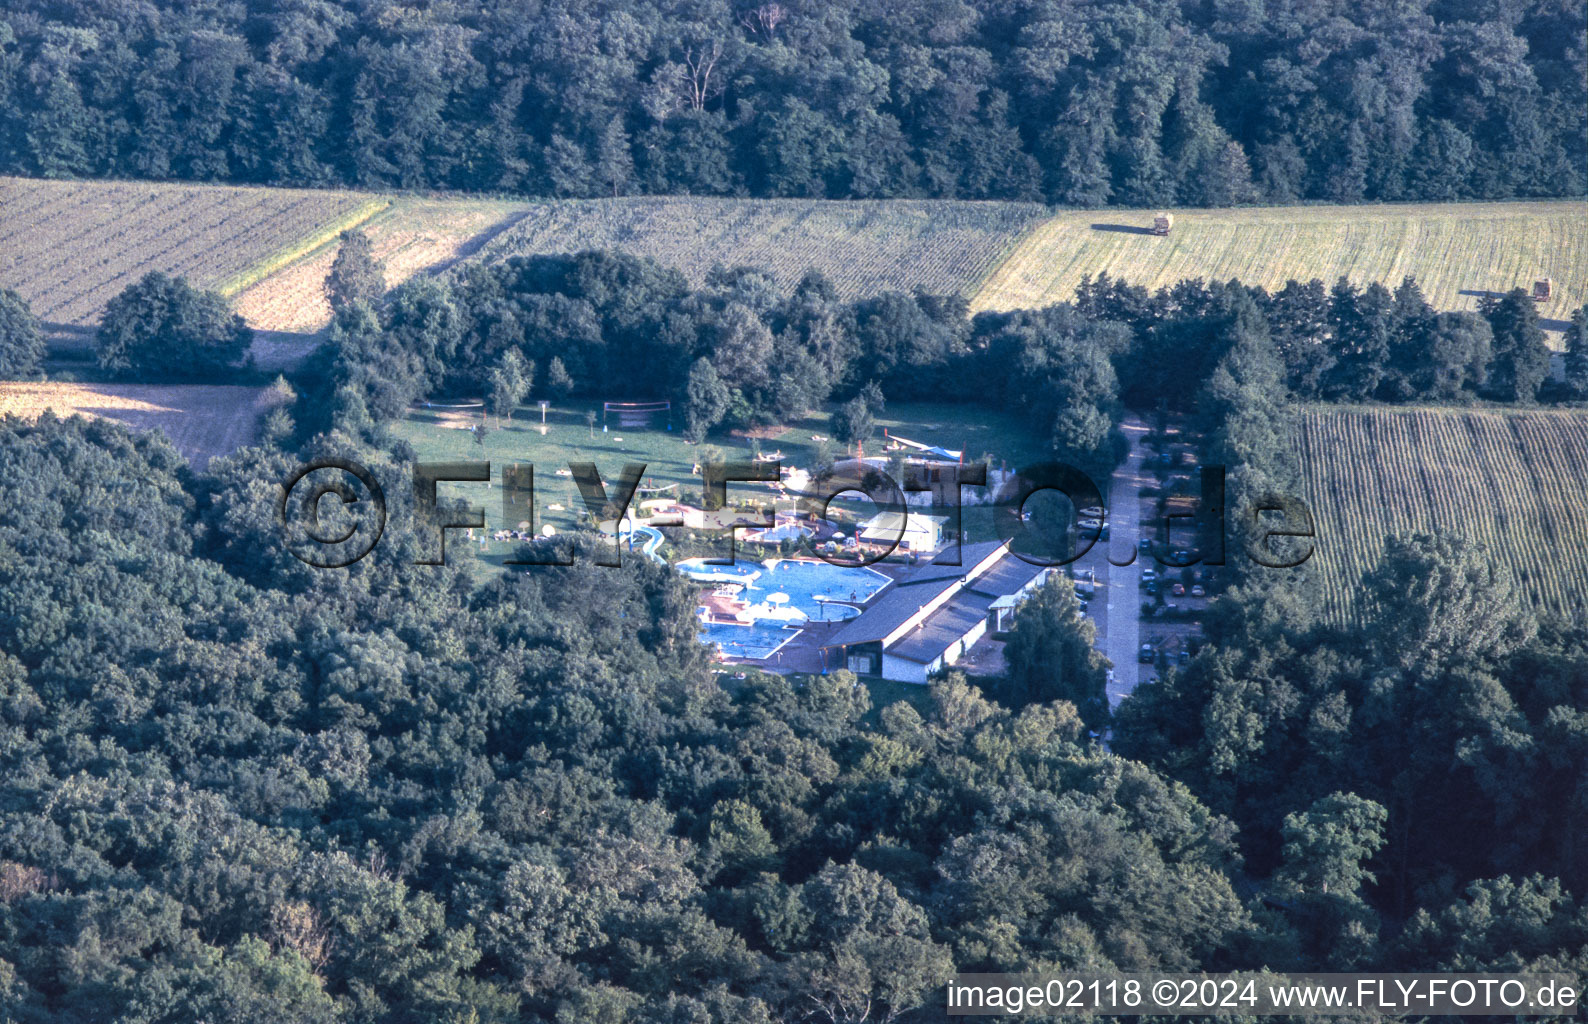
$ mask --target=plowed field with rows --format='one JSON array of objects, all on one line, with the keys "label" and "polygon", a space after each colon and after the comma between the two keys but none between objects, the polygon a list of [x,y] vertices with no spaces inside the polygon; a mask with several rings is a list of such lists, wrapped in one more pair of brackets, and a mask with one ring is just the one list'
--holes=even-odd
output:
[{"label": "plowed field with rows", "polygon": [[970,295],[1027,231],[1042,221],[1046,209],[1036,204],[908,200],[874,201],[750,200],[698,198],[625,198],[534,203],[520,220],[482,248],[478,258],[498,260],[517,255],[617,248],[677,267],[698,285],[715,265],[765,268],[785,288],[795,284],[809,267],[823,271],[843,296],[851,298],[892,290]]},{"label": "plowed field with rows", "polygon": [[107,301],[151,270],[184,276],[194,285],[230,294],[276,271],[385,207],[388,201],[367,195],[299,190],[118,182],[70,182],[0,177],[0,286],[14,289],[27,300],[38,317],[52,326],[86,328],[97,322]]},{"label": "plowed field with rows", "polygon": [[1508,411],[1435,408],[1363,409],[1313,406],[1299,414],[1298,453],[1308,503],[1317,524],[1316,558],[1329,616],[1342,625],[1354,621],[1357,584],[1363,572],[1376,564],[1388,534],[1446,528],[1483,542],[1508,566],[1538,609],[1571,615],[1588,608],[1588,505],[1583,496],[1588,478],[1588,414],[1581,411]]},{"label": "plowed field with rows", "polygon": [[255,352],[265,365],[288,364],[314,344],[311,336],[329,320],[321,288],[341,229],[357,225],[369,233],[390,285],[460,262],[595,248],[621,249],[677,267],[699,284],[714,266],[761,266],[785,289],[811,267],[824,271],[845,297],[918,289],[967,296],[974,310],[1037,307],[1070,299],[1083,276],[1104,273],[1153,288],[1191,277],[1240,280],[1278,289],[1290,278],[1396,283],[1411,273],[1439,309],[1473,308],[1481,295],[1553,277],[1555,294],[1538,308],[1551,343],[1559,348],[1571,311],[1588,300],[1588,203],[1577,201],[1336,207],[1323,206],[1179,211],[1170,237],[1150,235],[1151,211],[1053,211],[1035,204],[913,200],[839,201],[648,197],[555,201],[520,201],[132,182],[69,182],[0,177],[0,287],[15,288],[54,330],[84,334],[97,320],[106,301],[149,270],[161,270],[235,297],[237,311],[265,335]]}]

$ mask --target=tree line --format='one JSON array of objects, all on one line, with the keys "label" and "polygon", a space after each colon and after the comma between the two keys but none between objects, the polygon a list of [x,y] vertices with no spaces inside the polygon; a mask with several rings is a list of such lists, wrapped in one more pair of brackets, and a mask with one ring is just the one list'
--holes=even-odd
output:
[{"label": "tree line", "polygon": [[[1275,452],[1285,402],[1572,402],[1588,399],[1588,308],[1573,312],[1558,376],[1534,302],[1523,289],[1481,297],[1477,312],[1435,311],[1411,276],[1396,286],[1290,281],[1281,290],[1192,279],[1152,292],[1105,275],[1084,278],[1073,300],[1041,309],[971,314],[963,297],[891,292],[845,301],[821,273],[811,270],[788,292],[755,267],[715,268],[697,288],[677,270],[618,251],[518,257],[413,280],[387,295],[366,236],[346,232],[325,287],[335,313],[324,343],[298,377],[306,393],[304,432],[336,425],[363,437],[403,415],[421,397],[480,398],[501,418],[530,396],[620,401],[669,399],[682,414],[687,438],[698,443],[714,430],[775,424],[831,404],[837,441],[863,440],[886,399],[959,401],[1012,409],[1030,417],[1054,455],[1090,472],[1107,474],[1123,449],[1116,429],[1124,408],[1191,412],[1226,446],[1229,424],[1272,424],[1265,436],[1234,454]],[[251,333],[221,297],[153,272],[111,300],[96,336],[99,367],[129,380],[222,381],[246,366]],[[39,324],[18,295],[0,291],[0,370],[10,377],[37,375],[47,357]],[[1261,393],[1268,412],[1242,418],[1231,410]]]},{"label": "tree line", "polygon": [[1389,8],[1308,1],[1275,8],[1144,0],[1125,5],[1074,0],[928,0],[875,4],[852,0],[565,0],[531,5],[466,0],[437,7],[350,3],[194,5],[165,0],[128,7],[18,0],[0,16],[0,171],[28,175],[503,192],[577,198],[641,193],[861,198],[909,196],[1040,200],[1067,205],[1224,205],[1247,202],[1421,200],[1581,195],[1588,184],[1582,145],[1588,129],[1583,7],[1568,0],[1534,0],[1498,6],[1473,0],[1419,0]]},{"label": "tree line", "polygon": [[1395,287],[1290,282],[1276,293],[1239,283],[1190,280],[1152,292],[1105,276],[1084,279],[1074,301],[1036,310],[971,314],[961,297],[894,293],[843,301],[823,274],[811,271],[788,293],[754,267],[717,268],[696,288],[680,272],[629,254],[592,251],[569,255],[521,257],[410,282],[381,302],[378,292],[337,291],[335,320],[309,380],[320,381],[322,414],[369,428],[402,416],[416,399],[429,395],[485,398],[499,415],[531,394],[617,401],[669,399],[682,412],[688,437],[699,442],[712,430],[784,422],[810,409],[836,403],[834,426],[840,443],[864,437],[871,417],[885,400],[963,401],[1013,409],[1029,416],[1055,456],[1089,471],[1108,472],[1121,450],[1116,428],[1123,408],[1194,411],[1217,433],[1243,385],[1258,388],[1276,408],[1288,401],[1526,403],[1588,399],[1588,312],[1577,310],[1568,329],[1564,380],[1556,380],[1535,304],[1522,289],[1482,299],[1477,312],[1436,312],[1411,277]]}]

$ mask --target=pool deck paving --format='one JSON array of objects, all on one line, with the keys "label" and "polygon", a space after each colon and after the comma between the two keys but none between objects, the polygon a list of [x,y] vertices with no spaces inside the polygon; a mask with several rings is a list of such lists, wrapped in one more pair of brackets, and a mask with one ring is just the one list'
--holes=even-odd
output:
[{"label": "pool deck paving", "polygon": [[829,622],[813,621],[804,624],[797,635],[781,647],[769,659],[757,660],[725,659],[731,663],[750,665],[763,670],[781,673],[805,673],[820,674],[824,668],[823,646],[826,640],[845,624],[842,620]]}]

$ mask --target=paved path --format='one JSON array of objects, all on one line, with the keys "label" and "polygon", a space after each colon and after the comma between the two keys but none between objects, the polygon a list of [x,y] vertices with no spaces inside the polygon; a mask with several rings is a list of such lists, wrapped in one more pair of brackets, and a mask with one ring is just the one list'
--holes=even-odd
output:
[{"label": "paved path", "polygon": [[[1146,481],[1141,474],[1142,441],[1148,426],[1136,415],[1127,415],[1121,427],[1131,446],[1126,458],[1110,479],[1108,507],[1111,540],[1090,552],[1084,562],[1098,567],[1099,582],[1107,581],[1096,601],[1106,601],[1105,616],[1098,616],[1102,630],[1101,649],[1114,664],[1113,679],[1106,689],[1111,710],[1136,687],[1139,677],[1138,653],[1141,641],[1139,579],[1144,565],[1139,556],[1137,546],[1141,532],[1139,490]],[[1107,547],[1106,558],[1098,549]],[[1111,563],[1129,561],[1123,566]]]}]

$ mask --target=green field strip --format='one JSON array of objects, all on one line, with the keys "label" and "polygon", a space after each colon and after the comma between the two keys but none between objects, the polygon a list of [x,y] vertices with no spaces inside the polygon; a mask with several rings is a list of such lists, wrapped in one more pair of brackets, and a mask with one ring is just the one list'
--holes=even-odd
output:
[{"label": "green field strip", "polygon": [[392,208],[392,200],[385,198],[371,198],[347,214],[330,222],[306,237],[265,258],[246,270],[225,280],[214,289],[227,298],[259,282],[300,259],[311,256],[335,242],[342,232],[359,227],[369,222],[376,216]]}]

